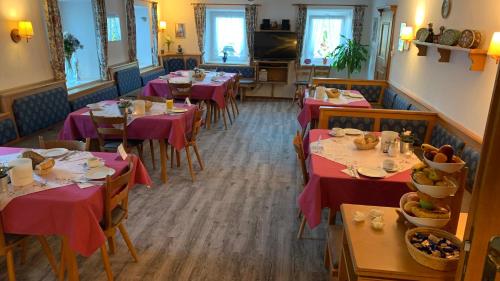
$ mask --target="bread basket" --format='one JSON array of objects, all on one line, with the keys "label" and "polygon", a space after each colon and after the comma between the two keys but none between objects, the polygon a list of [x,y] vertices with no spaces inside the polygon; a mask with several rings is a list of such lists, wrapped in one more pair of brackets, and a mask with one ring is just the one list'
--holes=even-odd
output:
[{"label": "bread basket", "polygon": [[329,99],[330,98],[338,98],[340,95],[340,91],[338,89],[334,88],[329,88],[331,89],[326,89],[326,93]]},{"label": "bread basket", "polygon": [[355,145],[358,150],[368,150],[373,149],[378,145],[379,141],[379,139],[375,137],[374,138],[370,138],[370,141],[366,141],[366,139],[368,135],[364,136],[362,136],[357,138],[353,141]]},{"label": "bread basket", "polygon": [[451,271],[456,270],[459,260],[459,258],[448,259],[439,257],[435,257],[425,253],[419,250],[411,244],[410,239],[415,233],[433,234],[433,235],[450,240],[452,242],[460,248],[461,248],[462,243],[457,237],[450,233],[443,230],[425,227],[419,227],[408,230],[405,235],[405,242],[407,246],[409,252],[413,259],[422,265],[439,271]]},{"label": "bread basket", "polygon": [[145,103],[145,111],[148,112],[150,111],[153,105],[153,102],[152,102],[148,100],[146,100]]}]

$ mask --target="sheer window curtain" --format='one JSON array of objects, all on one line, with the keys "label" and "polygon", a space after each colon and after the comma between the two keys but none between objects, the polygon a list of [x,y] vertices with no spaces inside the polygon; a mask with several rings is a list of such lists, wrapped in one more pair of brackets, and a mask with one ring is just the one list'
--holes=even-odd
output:
[{"label": "sheer window curtain", "polygon": [[94,14],[94,18],[96,31],[96,40],[98,56],[100,72],[100,76],[102,80],[108,80],[108,41],[107,20],[105,0],[92,0],[92,5]]},{"label": "sheer window curtain", "polygon": [[135,17],[134,0],[126,0],[126,15],[127,23],[128,45],[129,49],[128,51],[129,57],[129,61],[132,62],[137,61],[136,37],[136,24]]},{"label": "sheer window curtain", "polygon": [[151,5],[151,15],[152,35],[152,43],[151,48],[152,58],[152,62],[154,66],[159,66],[158,51],[158,5],[155,1]]},{"label": "sheer window curtain", "polygon": [[65,67],[64,48],[62,26],[60,13],[59,8],[58,0],[45,0],[43,4],[44,4],[44,9],[47,31],[51,66],[56,80],[66,80]]}]

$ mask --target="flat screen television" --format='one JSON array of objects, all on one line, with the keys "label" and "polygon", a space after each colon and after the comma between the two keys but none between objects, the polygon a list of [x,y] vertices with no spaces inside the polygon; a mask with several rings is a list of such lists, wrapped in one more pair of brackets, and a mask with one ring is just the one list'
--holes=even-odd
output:
[{"label": "flat screen television", "polygon": [[296,59],[296,48],[297,42],[296,33],[292,32],[275,32],[269,31],[267,32],[255,32],[254,41],[254,55],[255,59],[262,60],[292,60]]}]

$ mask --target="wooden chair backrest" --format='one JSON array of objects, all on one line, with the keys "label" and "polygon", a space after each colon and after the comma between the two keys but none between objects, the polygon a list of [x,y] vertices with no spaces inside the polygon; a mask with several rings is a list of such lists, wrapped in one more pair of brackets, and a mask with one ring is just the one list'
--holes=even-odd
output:
[{"label": "wooden chair backrest", "polygon": [[79,141],[55,140],[44,140],[43,136],[39,136],[39,145],[41,149],[63,148],[74,151],[89,151],[90,141],[91,140],[87,138],[85,142]]},{"label": "wooden chair backrest", "polygon": [[3,228],[3,224],[1,216],[0,217],[0,256],[5,256],[6,252],[6,246],[5,236]]},{"label": "wooden chair backrest", "polygon": [[304,150],[303,145],[303,138],[299,131],[298,130],[294,138],[293,143],[301,169],[303,177],[303,185],[305,186],[307,183],[309,179],[308,173],[306,165],[306,159]]},{"label": "wooden chair backrest", "polygon": [[131,160],[129,160],[128,166],[126,171],[121,175],[117,177],[113,178],[111,176],[107,176],[104,188],[104,217],[105,229],[111,228],[112,224],[112,211],[119,205],[127,214],[128,210],[128,195],[133,168],[133,164]]},{"label": "wooden chair backrest", "polygon": [[104,151],[105,139],[116,139],[117,137],[121,137],[124,148],[127,149],[127,120],[128,116],[126,111],[122,117],[111,117],[95,116],[91,109],[90,114],[94,126],[97,132],[98,140],[101,150]]},{"label": "wooden chair backrest", "polygon": [[295,71],[296,81],[305,81],[310,82],[312,77],[313,70],[312,67],[302,67],[300,64],[300,62],[296,62],[294,66],[295,66]]},{"label": "wooden chair backrest", "polygon": [[348,117],[369,118],[374,120],[373,129],[375,131],[380,131],[380,127],[381,119],[406,120],[416,120],[427,121],[428,123],[425,135],[423,142],[428,143],[431,137],[432,131],[438,119],[438,114],[433,112],[412,111],[406,110],[376,109],[352,108],[326,107],[321,106],[320,109],[320,114],[318,128],[321,129],[329,129],[329,120],[333,117]]},{"label": "wooden chair backrest", "polygon": [[232,93],[235,97],[238,94],[240,85],[240,75],[238,72],[234,78],[233,93]]},{"label": "wooden chair backrest", "polygon": [[176,99],[180,99],[191,98],[192,90],[192,82],[186,83],[170,83],[169,81],[168,85],[171,93],[175,100]]},{"label": "wooden chair backrest", "polygon": [[312,69],[312,73],[313,79],[318,77],[329,78],[331,73],[331,67],[329,66],[319,66],[313,65]]},{"label": "wooden chair backrest", "polygon": [[299,87],[297,90],[297,102],[300,108],[302,109],[304,107],[304,103],[305,93],[306,89],[302,87]]},{"label": "wooden chair backrest", "polygon": [[193,119],[192,130],[190,138],[188,141],[191,142],[195,142],[198,134],[200,132],[203,121],[202,117],[204,113],[205,109],[204,107],[199,107],[197,108],[196,108]]},{"label": "wooden chair backrest", "polygon": [[236,81],[234,79],[230,79],[232,80],[229,80],[227,85],[226,92],[226,96],[233,96],[235,94],[234,91],[234,86]]},{"label": "wooden chair backrest", "polygon": [[138,97],[137,95],[137,100],[142,100],[149,101],[153,102],[164,103],[166,102],[166,98],[157,96],[147,96],[139,95]]}]

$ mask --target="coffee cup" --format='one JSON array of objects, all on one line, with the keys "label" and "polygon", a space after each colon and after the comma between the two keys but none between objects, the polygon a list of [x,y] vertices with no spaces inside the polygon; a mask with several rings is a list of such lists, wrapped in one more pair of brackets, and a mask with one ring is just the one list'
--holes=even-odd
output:
[{"label": "coffee cup", "polygon": [[383,166],[384,170],[386,170],[391,171],[395,169],[396,165],[394,160],[391,159],[387,159],[383,161]]},{"label": "coffee cup", "polygon": [[88,159],[87,160],[87,166],[90,168],[94,168],[102,166],[102,163],[100,159],[95,157],[93,157]]}]

